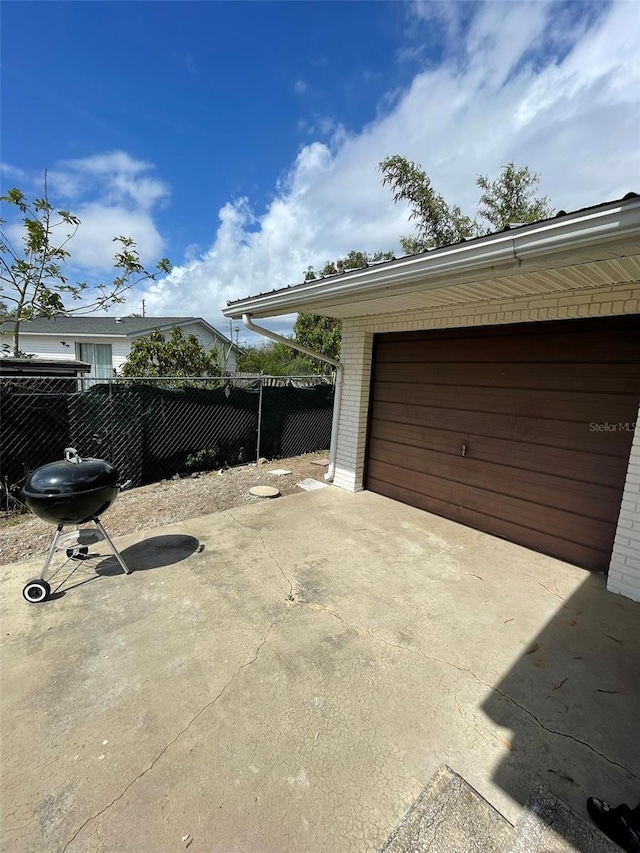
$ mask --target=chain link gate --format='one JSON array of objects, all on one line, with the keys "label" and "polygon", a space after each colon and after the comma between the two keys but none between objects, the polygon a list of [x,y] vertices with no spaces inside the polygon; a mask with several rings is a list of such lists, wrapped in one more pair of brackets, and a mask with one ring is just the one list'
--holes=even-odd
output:
[{"label": "chain link gate", "polygon": [[40,465],[63,458],[64,447],[74,446],[81,456],[103,458],[117,467],[122,481],[138,486],[183,474],[243,464],[261,457],[276,459],[327,449],[330,443],[334,390],[332,377],[260,377],[244,376],[219,378],[117,378],[101,381],[61,377],[0,377],[0,509],[9,510],[15,503],[27,473]]}]

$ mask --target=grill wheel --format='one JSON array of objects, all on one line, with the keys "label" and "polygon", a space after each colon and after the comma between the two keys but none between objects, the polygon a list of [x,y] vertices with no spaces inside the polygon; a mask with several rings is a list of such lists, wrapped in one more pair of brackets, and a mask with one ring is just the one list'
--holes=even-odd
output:
[{"label": "grill wheel", "polygon": [[50,593],[50,586],[48,582],[41,579],[37,578],[29,581],[24,587],[22,593],[24,598],[28,603],[35,604],[40,603],[46,600]]}]

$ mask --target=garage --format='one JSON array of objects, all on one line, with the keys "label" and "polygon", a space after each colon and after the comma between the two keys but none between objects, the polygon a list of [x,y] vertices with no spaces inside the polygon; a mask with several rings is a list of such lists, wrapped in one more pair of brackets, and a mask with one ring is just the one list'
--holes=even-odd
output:
[{"label": "garage", "polygon": [[[632,192],[620,198],[454,244],[250,296],[230,304],[223,312],[230,319],[241,319],[250,330],[289,346],[291,342],[254,321],[303,311],[342,321],[340,361],[334,363],[336,378],[333,425],[326,480],[344,491],[370,490],[589,569],[607,572],[607,590],[640,601],[640,431],[633,428],[640,415],[640,196]],[[326,355],[302,348],[304,353],[326,361]]]},{"label": "garage", "polygon": [[591,570],[606,571],[609,566],[640,398],[640,315],[455,329],[375,334],[365,477],[365,488]]}]

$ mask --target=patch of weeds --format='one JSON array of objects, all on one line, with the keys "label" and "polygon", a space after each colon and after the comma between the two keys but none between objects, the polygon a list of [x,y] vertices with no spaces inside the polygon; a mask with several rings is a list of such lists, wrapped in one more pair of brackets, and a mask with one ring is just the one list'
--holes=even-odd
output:
[{"label": "patch of weeds", "polygon": [[5,477],[4,482],[0,483],[0,509],[5,519],[18,518],[28,513],[28,509],[25,503],[21,499],[21,485],[25,482],[23,481],[9,485],[7,477]]},{"label": "patch of weeds", "polygon": [[219,448],[215,447],[211,449],[205,449],[197,451],[187,457],[186,462],[186,467],[189,472],[204,471],[209,471],[222,466],[219,463]]}]

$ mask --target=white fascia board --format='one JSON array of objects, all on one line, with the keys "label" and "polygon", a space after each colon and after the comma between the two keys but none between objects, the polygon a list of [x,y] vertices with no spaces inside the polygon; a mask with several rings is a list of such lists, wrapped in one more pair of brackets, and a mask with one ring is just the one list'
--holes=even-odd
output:
[{"label": "white fascia board", "polygon": [[634,198],[597,209],[566,215],[554,220],[497,233],[472,242],[459,244],[342,275],[313,281],[245,299],[222,308],[224,316],[234,319],[241,318],[243,314],[265,317],[306,310],[306,306],[321,300],[325,305],[354,297],[365,298],[369,294],[379,297],[384,290],[418,282],[425,288],[446,286],[441,279],[451,274],[451,285],[456,284],[456,276],[480,270],[497,271],[518,265],[525,259],[560,253],[640,233],[640,199]]}]

